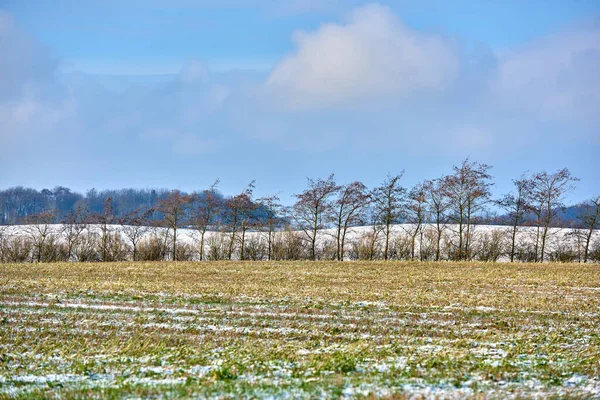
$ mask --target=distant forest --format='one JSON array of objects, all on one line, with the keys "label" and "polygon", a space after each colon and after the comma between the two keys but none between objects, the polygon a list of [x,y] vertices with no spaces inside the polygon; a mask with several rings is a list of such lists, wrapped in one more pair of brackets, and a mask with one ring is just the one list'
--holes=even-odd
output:
[{"label": "distant forest", "polygon": [[[115,217],[122,218],[138,210],[145,210],[156,209],[159,202],[168,197],[171,191],[166,189],[133,189],[105,190],[99,191],[95,189],[88,190],[84,195],[62,186],[58,186],[53,189],[44,189],[40,191],[31,188],[17,187],[0,190],[0,225],[10,225],[27,223],[37,215],[47,212],[53,212],[54,222],[61,222],[71,213],[79,209],[84,210],[87,215],[101,214],[104,212],[105,202],[108,198],[112,198],[112,209]],[[150,212],[149,219],[159,219],[160,215]]]}]

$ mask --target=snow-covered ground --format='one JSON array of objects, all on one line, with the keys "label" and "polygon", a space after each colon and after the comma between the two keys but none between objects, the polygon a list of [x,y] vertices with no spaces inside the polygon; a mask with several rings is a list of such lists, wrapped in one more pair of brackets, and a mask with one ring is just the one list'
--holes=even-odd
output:
[{"label": "snow-covered ground", "polygon": [[[493,251],[494,246],[501,248],[501,255],[497,261],[506,261],[513,227],[497,225],[471,225],[470,230],[471,250],[476,258],[485,251]],[[581,256],[584,246],[586,231],[567,228],[550,228],[547,238],[545,253],[548,260],[568,252]],[[366,226],[350,227],[346,233],[344,251],[346,259],[357,258],[357,252],[360,244],[370,240],[376,234],[376,247],[381,251],[385,238],[383,227]],[[55,224],[44,226],[26,225],[0,226],[0,238],[21,237],[25,238],[39,236],[42,229],[47,227],[46,234],[52,235],[60,241],[65,241],[65,225]],[[410,224],[396,224],[391,227],[390,246],[400,252],[408,252],[412,247],[411,236],[417,226]],[[430,254],[435,249],[437,235],[436,226],[432,224],[424,224],[415,238],[415,258],[419,258],[420,251]],[[336,247],[336,229],[330,228],[319,230],[317,237],[317,245],[324,258],[330,258]],[[188,228],[179,228],[177,232],[177,244],[186,246],[194,252],[196,260],[200,249],[200,231]],[[539,230],[534,227],[519,227],[516,237],[517,249],[533,251]],[[231,231],[207,231],[204,238],[204,254],[209,253],[211,245],[226,248],[232,237]],[[447,224],[443,226],[441,243],[442,253],[457,243],[458,233],[458,225]],[[266,245],[267,233],[255,230],[247,230],[245,237],[246,246]],[[172,230],[166,228],[146,227],[142,241],[152,237],[161,238],[169,237],[164,243],[171,243]],[[121,225],[108,225],[108,231],[112,234],[118,234],[125,244],[130,244],[127,233],[129,227]],[[309,238],[303,231],[280,231],[275,234],[275,241],[283,242],[291,234],[304,240]],[[87,225],[80,237],[93,236],[97,238],[101,236],[102,229],[100,225]],[[596,230],[592,235],[591,248],[600,247],[600,231]],[[241,234],[238,230],[235,241],[236,254],[239,249]]]}]

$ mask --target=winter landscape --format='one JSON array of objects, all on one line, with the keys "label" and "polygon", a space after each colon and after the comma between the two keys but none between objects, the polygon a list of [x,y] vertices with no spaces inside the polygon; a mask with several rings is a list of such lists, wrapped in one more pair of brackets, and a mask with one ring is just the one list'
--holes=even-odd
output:
[{"label": "winter landscape", "polygon": [[20,398],[47,397],[76,398],[93,396],[112,397],[338,398],[342,397],[437,398],[491,397],[496,398],[592,398],[600,396],[599,364],[600,272],[598,265],[550,264],[428,263],[394,262],[250,262],[160,263],[40,264],[34,267],[15,264],[1,265],[2,365],[0,395]]},{"label": "winter landscape", "polygon": [[0,0],[0,399],[600,399],[600,15],[600,2],[592,0],[422,0],[413,2],[390,0]]}]

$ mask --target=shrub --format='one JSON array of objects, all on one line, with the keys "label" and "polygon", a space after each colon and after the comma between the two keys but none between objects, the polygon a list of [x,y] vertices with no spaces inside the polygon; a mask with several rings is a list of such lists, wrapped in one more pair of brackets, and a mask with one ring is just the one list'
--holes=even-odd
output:
[{"label": "shrub", "polygon": [[379,242],[379,236],[375,232],[372,231],[361,234],[359,238],[351,243],[351,247],[350,258],[352,259],[369,260],[373,260],[379,258],[381,254],[381,248]]},{"label": "shrub", "polygon": [[434,230],[425,228],[421,236],[421,240],[419,243],[419,256],[422,261],[430,261],[435,259],[436,251],[436,246],[437,232]]},{"label": "shrub", "polygon": [[193,246],[189,244],[185,243],[178,243],[177,245],[176,258],[177,261],[189,261],[194,260],[196,253],[196,252]]},{"label": "shrub", "polygon": [[209,236],[207,240],[208,250],[205,254],[207,259],[212,261],[221,260],[225,259],[228,251],[227,246],[227,242],[223,233],[214,233]]},{"label": "shrub", "polygon": [[316,252],[316,258],[322,260],[335,260],[337,257],[337,242],[332,239],[326,239],[322,240]]},{"label": "shrub", "polygon": [[410,237],[406,235],[402,234],[397,234],[393,239],[392,243],[390,247],[390,252],[389,259],[405,260],[411,258],[412,248],[412,242]]},{"label": "shrub", "polygon": [[264,260],[267,256],[267,246],[263,239],[255,236],[246,240],[245,247],[244,255],[244,259],[249,260]]},{"label": "shrub", "polygon": [[576,261],[579,257],[578,253],[574,248],[573,250],[572,246],[568,243],[559,242],[561,243],[557,243],[553,250],[549,251],[549,259],[554,262],[564,262],[566,263]]},{"label": "shrub", "polygon": [[591,244],[590,247],[588,254],[589,261],[600,262],[600,240],[597,240]]},{"label": "shrub", "polygon": [[111,262],[120,261],[124,261],[128,260],[130,252],[130,248],[118,232],[117,232],[107,234],[107,239],[105,257],[104,261]]},{"label": "shrub", "polygon": [[506,240],[506,233],[500,230],[494,230],[490,232],[485,232],[479,236],[478,240],[474,246],[475,250],[475,258],[480,261],[491,262],[496,262],[501,256],[505,254]]},{"label": "shrub", "polygon": [[101,257],[99,251],[99,244],[98,237],[95,233],[91,232],[86,232],[88,233],[82,236],[78,244],[74,247],[73,254],[75,259],[80,262],[92,262],[101,261]]},{"label": "shrub", "polygon": [[5,239],[3,255],[3,262],[17,263],[22,262],[27,262],[32,260],[33,246],[32,241],[28,238],[23,237],[19,236],[16,236]]},{"label": "shrub", "polygon": [[40,262],[48,262],[67,261],[68,255],[68,250],[65,244],[55,235],[48,235],[44,243],[39,246],[38,251],[40,251]]},{"label": "shrub", "polygon": [[301,233],[293,231],[289,228],[284,231],[276,233],[273,243],[273,258],[276,260],[298,260],[307,258],[307,250]]},{"label": "shrub", "polygon": [[536,256],[535,245],[531,241],[520,239],[515,246],[515,259],[521,262],[533,262],[536,260]]},{"label": "shrub", "polygon": [[154,234],[149,237],[144,239],[139,243],[138,248],[138,259],[141,261],[160,261],[164,260],[167,252],[166,246],[164,240],[157,235]]}]

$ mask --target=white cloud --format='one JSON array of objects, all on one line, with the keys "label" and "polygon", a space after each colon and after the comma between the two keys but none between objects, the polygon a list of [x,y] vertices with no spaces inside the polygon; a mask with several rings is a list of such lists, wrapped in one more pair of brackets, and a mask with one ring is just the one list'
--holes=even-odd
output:
[{"label": "white cloud", "polygon": [[0,119],[2,126],[0,130],[0,139],[6,158],[15,156],[14,149],[26,143],[38,142],[45,137],[62,135],[65,124],[76,112],[76,101],[57,85],[56,74],[58,63],[49,49],[21,29],[10,14],[0,11]]},{"label": "white cloud", "polygon": [[[161,79],[120,76],[119,90],[106,85],[107,77],[83,73],[61,74],[51,52],[23,32],[7,15],[0,15],[0,34],[11,38],[11,42],[0,41],[0,144],[0,180],[21,184],[43,172],[50,183],[62,177],[80,176],[83,181],[127,170],[138,174],[141,183],[150,176],[163,176],[168,184],[173,173],[187,174],[194,183],[199,170],[234,177],[256,173],[259,180],[279,174],[286,183],[302,164],[301,175],[338,169],[351,173],[378,174],[383,170],[415,166],[448,164],[465,155],[511,158],[523,170],[531,157],[548,158],[550,164],[565,154],[564,145],[576,150],[578,160],[597,166],[598,125],[589,122],[598,121],[600,65],[598,29],[590,28],[556,34],[500,56],[487,47],[471,53],[440,36],[415,31],[403,25],[389,10],[378,5],[357,9],[342,23],[325,24],[316,30],[295,35],[296,51],[281,59],[268,77],[246,71],[221,73],[192,59]],[[48,166],[48,157],[58,154],[62,164]],[[543,119],[540,115],[564,119],[560,123]],[[578,128],[587,120],[587,130]]]},{"label": "white cloud", "polygon": [[29,91],[42,89],[46,85],[51,82],[54,76],[58,63],[49,50],[38,41],[21,30],[11,15],[0,10],[0,101],[20,96],[24,90]]},{"label": "white cloud", "polygon": [[548,118],[568,120],[591,118],[598,121],[600,103],[600,26],[596,25],[566,31],[542,39],[516,50],[506,53],[499,64],[497,77],[492,84],[493,94],[506,105],[520,109],[536,112]]},{"label": "white cloud", "polygon": [[438,91],[448,86],[458,74],[459,60],[449,40],[437,35],[420,33],[405,26],[388,8],[378,5],[367,5],[351,13],[346,24],[325,24],[314,32],[297,32],[294,37],[296,48],[294,53],[282,59],[274,68],[267,81],[267,88],[273,91],[293,107],[307,107],[338,104],[358,98],[387,95],[405,96],[424,91]]}]

